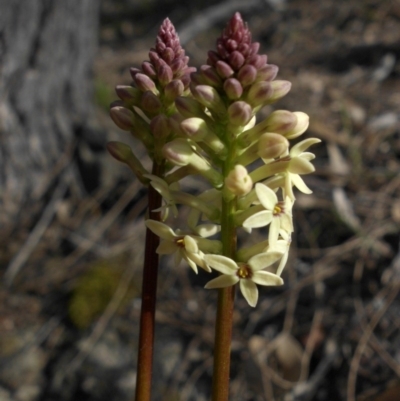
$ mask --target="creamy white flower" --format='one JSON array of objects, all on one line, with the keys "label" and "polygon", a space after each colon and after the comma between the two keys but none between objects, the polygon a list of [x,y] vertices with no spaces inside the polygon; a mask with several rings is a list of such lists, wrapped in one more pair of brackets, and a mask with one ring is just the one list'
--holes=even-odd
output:
[{"label": "creamy white flower", "polygon": [[314,159],[315,155],[309,152],[303,152],[309,147],[314,144],[321,142],[321,140],[316,138],[310,138],[300,142],[292,147],[289,153],[290,161],[287,170],[283,173],[284,179],[284,189],[285,195],[289,197],[293,202],[295,199],[293,192],[293,185],[303,193],[308,194],[312,193],[311,189],[306,185],[300,175],[308,174],[316,171],[310,161]]},{"label": "creamy white flower", "polygon": [[276,252],[268,252],[255,255],[249,259],[247,263],[236,262],[229,258],[221,255],[204,255],[205,262],[214,269],[223,274],[212,280],[206,284],[205,288],[209,289],[229,287],[238,283],[242,294],[250,306],[254,307],[257,303],[258,299],[258,290],[256,284],[267,286],[273,286],[282,285],[283,281],[278,275],[261,270],[270,266],[282,257],[282,253]]},{"label": "creamy white flower", "polygon": [[175,219],[178,215],[178,210],[174,198],[172,194],[173,191],[179,191],[179,183],[175,182],[169,185],[166,181],[161,178],[151,174],[147,174],[143,176],[151,180],[150,184],[162,197],[165,204],[159,208],[152,210],[156,212],[160,210],[162,222],[168,218],[170,211]]},{"label": "creamy white flower", "polygon": [[161,242],[156,251],[161,255],[175,254],[175,264],[178,265],[183,258],[196,273],[198,273],[197,265],[198,266],[209,272],[212,271],[204,261],[204,253],[199,249],[197,241],[201,238],[188,234],[175,232],[167,225],[154,220],[146,220],[145,224],[150,230],[161,238]]},{"label": "creamy white flower", "polygon": [[284,202],[279,201],[274,191],[262,183],[257,183],[255,189],[259,202],[265,209],[254,214],[247,218],[243,223],[243,227],[248,229],[251,228],[257,228],[266,226],[270,224],[269,231],[269,243],[272,248],[279,237],[279,231],[284,230],[289,233],[293,231],[292,214],[292,202],[287,196]]}]

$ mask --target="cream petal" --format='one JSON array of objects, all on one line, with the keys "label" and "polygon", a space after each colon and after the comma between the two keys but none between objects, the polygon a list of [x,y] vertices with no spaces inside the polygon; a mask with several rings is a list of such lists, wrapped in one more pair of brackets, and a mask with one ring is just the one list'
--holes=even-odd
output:
[{"label": "cream petal", "polygon": [[293,232],[293,227],[292,216],[285,213],[280,216],[279,215],[280,223],[280,229],[281,229],[287,232]]},{"label": "cream petal", "polygon": [[240,281],[240,289],[243,296],[246,300],[250,306],[255,307],[257,303],[258,299],[258,290],[256,284],[252,281],[248,279],[243,279],[241,280]]},{"label": "cream petal", "polygon": [[312,163],[307,160],[300,157],[295,157],[290,160],[289,164],[288,171],[293,174],[307,174],[311,173],[315,171],[315,167],[312,164]]},{"label": "cream petal", "polygon": [[299,157],[300,157],[309,161],[314,160],[316,158],[315,154],[314,154],[310,152],[306,152],[302,153]]},{"label": "cream petal", "polygon": [[302,178],[298,175],[293,175],[291,178],[293,185],[301,192],[307,194],[311,194],[312,192],[312,190],[307,186]]},{"label": "cream petal", "polygon": [[204,257],[205,262],[215,270],[216,270],[224,274],[231,275],[235,273],[237,271],[238,267],[236,263],[231,259],[227,257],[220,255],[207,254]]},{"label": "cream petal", "polygon": [[287,262],[289,255],[289,247],[288,247],[286,252],[284,253],[282,258],[278,266],[277,270],[276,275],[281,276],[282,273]]},{"label": "cream petal", "polygon": [[275,286],[282,285],[283,281],[281,277],[278,276],[280,275],[275,274],[265,271],[256,271],[252,277],[252,281],[257,284],[265,286]]},{"label": "cream petal", "polygon": [[198,225],[195,229],[196,233],[200,236],[204,238],[206,238],[214,235],[220,231],[220,227],[219,225],[208,223],[210,224],[204,224]]},{"label": "cream petal", "polygon": [[168,226],[167,225],[157,221],[148,219],[150,220],[145,220],[146,227],[150,229],[153,233],[157,235],[161,238],[166,240],[173,241],[175,240],[176,236],[173,230]]},{"label": "cream petal", "polygon": [[290,152],[290,156],[293,157],[300,155],[305,150],[307,149],[314,144],[322,142],[321,141],[321,140],[317,138],[308,138],[298,143],[291,148]]},{"label": "cream petal", "polygon": [[172,254],[178,250],[177,246],[174,242],[163,240],[162,240],[159,245],[156,251],[158,254],[162,255],[166,254],[164,255]]},{"label": "cream petal", "polygon": [[264,210],[266,211],[261,211],[256,213],[248,218],[243,222],[243,227],[246,228],[256,228],[263,227],[267,225],[273,220],[273,216],[272,211]]},{"label": "cream petal", "polygon": [[272,248],[277,241],[279,236],[279,231],[281,227],[281,218],[279,217],[274,217],[269,227],[269,238],[268,236],[269,242]]},{"label": "cream petal", "polygon": [[197,275],[198,273],[198,271],[196,263],[192,260],[191,259],[186,253],[183,253],[183,258]]},{"label": "cream petal", "polygon": [[184,241],[185,249],[189,252],[193,253],[197,253],[199,251],[197,243],[191,236],[186,235],[183,240]]},{"label": "cream petal", "polygon": [[278,201],[277,197],[274,191],[268,187],[260,183],[256,183],[255,190],[257,194],[257,196],[261,204],[268,210],[273,210]]},{"label": "cream petal", "polygon": [[236,284],[239,280],[238,276],[232,275],[222,275],[208,282],[205,286],[206,289],[223,288],[231,286]]},{"label": "cream petal", "polygon": [[248,260],[248,264],[251,268],[253,272],[255,272],[265,268],[271,265],[277,261],[278,259],[282,257],[282,253],[273,251],[271,252],[267,252],[258,254],[254,256]]},{"label": "cream petal", "polygon": [[205,263],[204,259],[204,255],[200,250],[198,253],[192,254],[190,255],[190,259],[198,266],[204,269],[205,271],[210,272],[212,271],[210,267]]},{"label": "cream petal", "polygon": [[285,196],[289,197],[293,202],[295,199],[292,186],[293,185],[292,181],[295,176],[294,174],[290,174],[288,171],[285,176],[284,189]]}]

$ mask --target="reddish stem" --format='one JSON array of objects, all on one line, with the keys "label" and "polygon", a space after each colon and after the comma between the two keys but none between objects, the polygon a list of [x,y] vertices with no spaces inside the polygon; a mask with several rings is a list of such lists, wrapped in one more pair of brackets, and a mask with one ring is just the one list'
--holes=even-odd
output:
[{"label": "reddish stem", "polygon": [[[159,257],[156,251],[160,241],[158,236],[148,229],[146,231],[146,239],[142,288],[142,297],[139,340],[138,351],[136,390],[135,401],[150,401],[151,397],[151,390],[155,323],[156,296],[157,288],[158,265]],[[150,185],[148,191],[148,209],[149,218],[160,222],[160,212],[152,212],[152,210],[160,208],[162,200],[161,195]],[[154,162],[152,172],[152,174],[162,178],[163,172],[163,167]]]}]

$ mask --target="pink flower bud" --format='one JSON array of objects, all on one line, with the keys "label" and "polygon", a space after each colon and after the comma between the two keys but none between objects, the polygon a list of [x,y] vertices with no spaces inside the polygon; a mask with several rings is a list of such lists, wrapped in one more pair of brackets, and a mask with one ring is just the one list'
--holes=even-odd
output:
[{"label": "pink flower bud", "polygon": [[262,55],[254,54],[247,58],[246,63],[254,66],[257,70],[261,68],[266,65],[267,60],[267,56],[266,55]]},{"label": "pink flower bud", "polygon": [[132,151],[130,147],[122,142],[112,141],[113,142],[108,142],[106,146],[109,153],[117,160],[125,163],[130,159],[132,155]]},{"label": "pink flower bud", "polygon": [[244,88],[254,82],[257,76],[257,70],[253,65],[247,64],[246,63],[239,71],[237,75],[238,80],[240,81]]},{"label": "pink flower bud", "polygon": [[269,103],[272,103],[282,98],[283,97],[290,91],[291,87],[291,82],[283,80],[277,80],[271,82],[273,93],[269,100]]},{"label": "pink flower bud", "polygon": [[195,72],[190,74],[191,80],[190,84],[193,86],[202,85],[206,84],[207,83],[205,78],[204,75],[199,72]]},{"label": "pink flower bud", "polygon": [[152,119],[150,123],[150,129],[152,133],[155,138],[165,138],[169,135],[171,131],[170,129],[168,117],[162,114],[160,114]]},{"label": "pink flower bud", "polygon": [[170,102],[174,101],[177,97],[182,95],[184,91],[184,86],[181,80],[177,79],[172,81],[164,87],[164,92],[166,100],[170,101]]},{"label": "pink flower bud", "polygon": [[265,130],[276,133],[281,134],[286,136],[286,133],[292,130],[296,126],[297,122],[297,116],[293,113],[289,111],[283,110],[277,110],[272,112],[265,121],[266,122],[265,126]]},{"label": "pink flower bud", "polygon": [[137,68],[130,68],[130,74],[133,80],[135,79],[136,74],[141,73],[141,70]]},{"label": "pink flower bud", "polygon": [[215,66],[218,61],[222,59],[217,55],[219,54],[214,51],[209,51],[208,54],[207,64],[212,65],[210,66]]},{"label": "pink flower bud", "polygon": [[185,67],[183,60],[179,59],[175,59],[170,65],[171,68],[174,74],[176,74]]},{"label": "pink flower bud", "polygon": [[228,57],[228,61],[230,65],[235,71],[239,70],[242,65],[244,64],[245,60],[244,56],[238,51],[233,51]]},{"label": "pink flower bud", "polygon": [[157,73],[158,79],[162,86],[164,86],[171,82],[173,77],[173,73],[171,68],[168,65],[164,65],[159,68]]},{"label": "pink flower bud", "polygon": [[141,104],[143,110],[153,114],[155,114],[159,113],[162,107],[162,105],[159,99],[153,92],[147,91],[142,95]]},{"label": "pink flower bud", "polygon": [[215,67],[217,72],[221,78],[225,79],[231,77],[234,73],[234,71],[230,65],[223,61],[220,60],[216,62]]},{"label": "pink flower bud", "polygon": [[137,73],[134,77],[134,81],[137,87],[143,92],[150,91],[154,93],[158,92],[155,84],[153,80],[146,75],[141,73]]},{"label": "pink flower bud", "polygon": [[179,112],[185,117],[202,116],[204,113],[204,108],[197,100],[186,97],[179,97],[175,100],[175,104]]},{"label": "pink flower bud", "polygon": [[278,157],[284,154],[288,150],[289,144],[288,140],[283,136],[279,134],[273,133],[266,133],[261,135],[258,143],[258,154],[261,158],[268,159],[273,159]]},{"label": "pink flower bud", "polygon": [[143,73],[147,75],[148,76],[153,79],[157,77],[157,75],[155,69],[153,65],[147,61],[146,61],[142,63],[142,69]]},{"label": "pink flower bud", "polygon": [[167,47],[162,53],[162,57],[165,62],[169,65],[174,59],[175,55],[174,50],[169,47]]},{"label": "pink flower bud", "polygon": [[133,127],[133,124],[134,114],[129,110],[124,107],[119,106],[115,106],[110,109],[110,115],[115,124],[121,129],[126,131],[130,131]]},{"label": "pink flower bud", "polygon": [[247,98],[250,103],[254,106],[258,106],[263,104],[270,99],[273,94],[273,90],[271,85],[269,82],[262,81],[258,82],[257,82],[250,87]]},{"label": "pink flower bud", "polygon": [[117,160],[124,163],[130,167],[137,177],[143,184],[147,184],[147,180],[143,175],[149,174],[133,153],[129,146],[121,142],[114,141],[107,144],[107,149],[111,155],[113,157]]},{"label": "pink flower bud", "polygon": [[221,79],[214,68],[210,66],[206,65],[203,65],[200,69],[201,74],[202,74],[205,79],[205,83],[214,87],[218,87],[222,84],[222,80]]},{"label": "pink flower bud", "polygon": [[131,86],[118,85],[115,89],[117,96],[123,101],[132,103],[136,105],[139,104],[142,94],[142,92],[138,89]]},{"label": "pink flower bud", "polygon": [[191,89],[192,93],[195,98],[202,104],[209,109],[218,113],[222,113],[226,110],[223,102],[218,93],[213,87],[206,85],[199,85]]},{"label": "pink flower bud", "polygon": [[242,96],[243,92],[243,88],[241,84],[237,79],[233,78],[228,78],[224,83],[223,88],[229,99],[234,100],[238,99]]},{"label": "pink flower bud", "polygon": [[279,69],[276,65],[268,64],[267,64],[257,71],[257,76],[256,81],[271,81],[275,78],[277,74]]},{"label": "pink flower bud", "polygon": [[159,60],[160,58],[156,51],[152,50],[149,53],[149,57],[152,64],[155,66],[159,63]]},{"label": "pink flower bud", "polygon": [[244,126],[249,122],[252,117],[252,109],[250,105],[243,101],[236,101],[229,106],[228,110],[228,114],[230,122],[234,125],[239,126]]}]

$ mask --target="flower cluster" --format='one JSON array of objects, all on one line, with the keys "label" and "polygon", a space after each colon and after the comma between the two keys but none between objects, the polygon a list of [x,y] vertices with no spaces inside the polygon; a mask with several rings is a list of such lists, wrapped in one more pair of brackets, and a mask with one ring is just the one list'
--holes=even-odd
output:
[{"label": "flower cluster", "polygon": [[[165,204],[161,207],[163,223],[147,219],[146,226],[162,239],[157,252],[161,254],[176,254],[176,264],[183,259],[197,274],[197,266],[209,272],[215,270],[222,274],[207,284],[205,288],[222,288],[238,283],[242,294],[251,306],[255,306],[258,298],[257,285],[274,286],[283,284],[281,274],[287,260],[293,228],[292,210],[295,199],[293,187],[304,193],[312,193],[300,176],[315,171],[311,161],[315,156],[306,149],[320,141],[315,138],[305,139],[290,148],[290,141],[302,135],[308,127],[308,117],[305,113],[275,110],[264,120],[256,122],[256,114],[263,107],[279,100],[290,91],[290,82],[276,79],[279,67],[268,63],[267,56],[259,54],[259,43],[252,42],[251,33],[237,12],[230,21],[217,42],[216,51],[209,51],[207,63],[196,70],[190,67],[170,20],[165,20],[160,30],[156,46],[149,54],[150,61],[144,62],[141,69],[132,69],[133,86],[117,86],[117,93],[121,100],[112,105],[111,116],[119,127],[129,131],[147,147],[150,157],[159,163],[164,163],[166,174],[162,177],[151,175],[142,166],[127,146],[119,143],[109,143],[110,152],[119,160],[129,165],[141,181],[149,183],[161,194]],[[222,209],[228,214],[237,230],[241,228],[250,233],[253,229],[269,226],[268,239],[252,246],[238,250],[235,255],[224,255],[222,240],[209,238],[224,230]],[[212,188],[196,196],[180,190],[178,182],[190,174],[203,176]],[[165,223],[169,215],[178,217],[178,204],[191,207],[186,230],[174,230]],[[252,167],[257,159],[262,161],[261,167]]]}]

